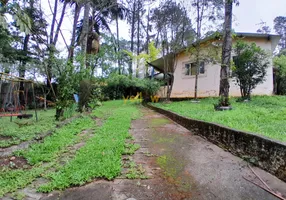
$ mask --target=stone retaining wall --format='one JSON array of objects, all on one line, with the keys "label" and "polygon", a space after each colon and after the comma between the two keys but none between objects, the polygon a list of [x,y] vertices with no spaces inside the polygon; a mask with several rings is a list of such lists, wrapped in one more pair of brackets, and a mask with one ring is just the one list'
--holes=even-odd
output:
[{"label": "stone retaining wall", "polygon": [[222,126],[214,123],[210,123],[181,116],[175,113],[153,106],[149,104],[145,104],[145,106],[151,109],[168,117],[179,124],[183,126],[189,130],[193,133],[201,136],[205,138],[211,142],[228,151],[256,165],[274,175],[280,179],[286,182],[286,145],[280,142],[272,140],[268,138],[258,135],[251,133],[240,131]]}]

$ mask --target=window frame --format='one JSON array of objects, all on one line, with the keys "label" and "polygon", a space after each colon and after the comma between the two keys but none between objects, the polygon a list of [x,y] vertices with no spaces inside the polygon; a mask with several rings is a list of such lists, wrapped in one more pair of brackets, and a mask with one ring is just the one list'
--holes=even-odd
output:
[{"label": "window frame", "polygon": [[[196,76],[196,74],[193,74],[192,76],[192,65],[195,65],[196,62],[188,61],[189,62],[185,62],[181,63],[183,64],[183,77],[187,78],[191,77],[191,78]],[[203,77],[201,76],[206,76],[206,66],[205,61],[201,61],[202,64],[203,62],[203,67],[204,73],[201,73],[201,67],[200,65],[199,72],[198,76]],[[189,65],[189,67],[187,70],[186,65]]]}]

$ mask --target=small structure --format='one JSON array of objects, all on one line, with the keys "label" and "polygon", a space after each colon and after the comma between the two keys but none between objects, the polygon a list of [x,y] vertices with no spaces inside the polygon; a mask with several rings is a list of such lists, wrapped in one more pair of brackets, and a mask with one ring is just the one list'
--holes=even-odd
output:
[{"label": "small structure", "polygon": [[[33,102],[34,106],[36,120],[38,121],[37,110],[36,100],[34,88],[34,82],[30,80],[26,80],[26,79],[14,76],[13,75],[0,72],[0,118],[3,117],[10,117],[10,121],[12,121],[12,117],[16,116],[16,117],[20,119],[25,118],[30,118],[34,116],[31,114],[27,114],[26,112],[29,100]],[[22,90],[20,89],[22,84],[24,89]],[[21,103],[20,99],[20,95],[23,100]],[[30,97],[29,93],[31,93],[32,91],[32,97]]]}]

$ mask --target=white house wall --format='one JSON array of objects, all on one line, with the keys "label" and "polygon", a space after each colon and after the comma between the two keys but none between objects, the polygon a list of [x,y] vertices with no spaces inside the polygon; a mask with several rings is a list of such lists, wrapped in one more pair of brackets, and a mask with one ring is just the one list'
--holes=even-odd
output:
[{"label": "white house wall", "polygon": [[[195,76],[184,76],[184,64],[193,60],[189,55],[184,52],[177,56],[177,65],[174,74],[174,80],[173,89],[171,94],[171,98],[179,98],[194,97]],[[205,74],[199,75],[198,84],[198,97],[207,97],[218,96],[219,94],[220,68],[220,64],[205,63]],[[271,95],[273,91],[273,82],[272,59],[271,57],[272,53],[272,48],[271,42],[266,39],[262,38],[251,38],[251,40],[245,38],[245,41],[255,42],[269,53],[270,66],[267,70],[266,81],[255,88],[252,93],[254,95]],[[240,96],[240,92],[239,88],[235,83],[235,79],[230,79],[230,96]],[[164,88],[157,94],[164,98],[165,94]]]}]

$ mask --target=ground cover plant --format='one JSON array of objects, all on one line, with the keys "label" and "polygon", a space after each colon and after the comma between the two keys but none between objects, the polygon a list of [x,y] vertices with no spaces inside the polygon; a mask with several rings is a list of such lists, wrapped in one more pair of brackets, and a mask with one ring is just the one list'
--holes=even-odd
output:
[{"label": "ground cover plant", "polygon": [[[98,108],[90,116],[83,116],[58,129],[51,135],[46,137],[42,142],[31,145],[28,149],[15,152],[16,157],[20,156],[27,160],[27,165],[22,168],[14,169],[7,167],[1,167],[0,186],[0,198],[10,192],[14,192],[18,189],[23,188],[35,181],[39,176],[49,180],[46,184],[40,185],[37,191],[44,192],[49,192],[56,189],[63,189],[75,185],[81,185],[95,178],[102,178],[111,180],[120,174],[123,166],[122,157],[123,154],[129,155],[134,153],[140,147],[132,142],[132,137],[128,131],[131,124],[131,120],[140,116],[139,110],[136,103],[126,102],[122,101],[117,101],[105,102],[103,106]],[[66,158],[66,151],[81,142],[83,137],[81,133],[87,130],[91,131],[89,137],[85,137],[83,146],[79,147],[70,155]],[[94,119],[100,117],[101,126],[96,126]],[[61,162],[64,155],[66,162]]]},{"label": "ground cover plant", "polygon": [[[19,144],[20,142],[32,139],[35,135],[43,133],[48,131],[56,127],[57,122],[56,124],[54,117],[55,113],[55,109],[50,109],[52,110],[42,111],[44,110],[38,111],[38,123],[35,118],[36,117],[34,117],[30,119],[16,119],[18,118],[14,117],[11,123],[10,121],[10,117],[4,117],[0,118],[0,147],[7,147],[15,144]],[[29,111],[29,113],[34,114],[33,111]]]},{"label": "ground cover plant", "polygon": [[18,152],[17,154],[20,155],[24,156],[27,160],[29,164],[33,165],[37,164],[41,162],[47,162],[51,161],[56,157],[58,152],[59,152],[69,145],[73,144],[76,140],[76,135],[82,131],[91,127],[93,127],[93,120],[89,117],[82,117],[72,122],[67,126],[62,127],[61,129],[57,130],[53,133],[51,137],[47,137],[44,141],[43,143],[38,143],[31,145],[29,149],[25,151]]},{"label": "ground cover plant", "polygon": [[152,104],[158,107],[175,112],[183,116],[224,125],[228,127],[263,135],[270,138],[276,139],[282,141],[286,142],[286,123],[285,125],[286,117],[286,96],[254,96],[252,101],[246,102],[236,102],[237,98],[231,98],[231,102],[234,110],[228,111],[215,111],[213,105],[219,100],[216,98],[211,98],[201,99],[199,104],[194,104],[189,101],[175,102],[168,104],[162,103],[158,103]]},{"label": "ground cover plant", "polygon": [[99,108],[100,109],[94,112],[101,115],[106,112],[109,113],[107,118],[102,126],[96,130],[94,137],[87,141],[86,145],[77,152],[73,160],[70,161],[56,172],[50,173],[49,176],[51,181],[39,188],[39,191],[48,192],[57,189],[63,189],[75,185],[81,185],[95,178],[104,178],[111,180],[120,174],[122,165],[121,155],[125,152],[126,144],[126,139],[131,137],[128,131],[130,127],[132,119],[139,117],[139,112],[137,107],[133,104],[126,104],[122,101],[112,101],[110,102],[105,102],[103,107]]},{"label": "ground cover plant", "polygon": [[[75,120],[71,123],[65,126],[58,129],[53,135],[49,136],[41,143],[36,144],[32,145],[26,150],[16,152],[17,156],[21,155],[28,160],[29,164],[35,165],[30,168],[24,169],[19,169],[13,170],[9,168],[5,168],[1,169],[0,184],[0,197],[4,195],[5,193],[15,191],[16,189],[24,187],[41,175],[48,169],[53,166],[57,164],[56,159],[64,149],[66,147],[76,142],[77,140],[77,135],[83,130],[91,128],[95,125],[92,119],[88,117],[83,117]],[[42,162],[49,162],[43,166]]]}]

